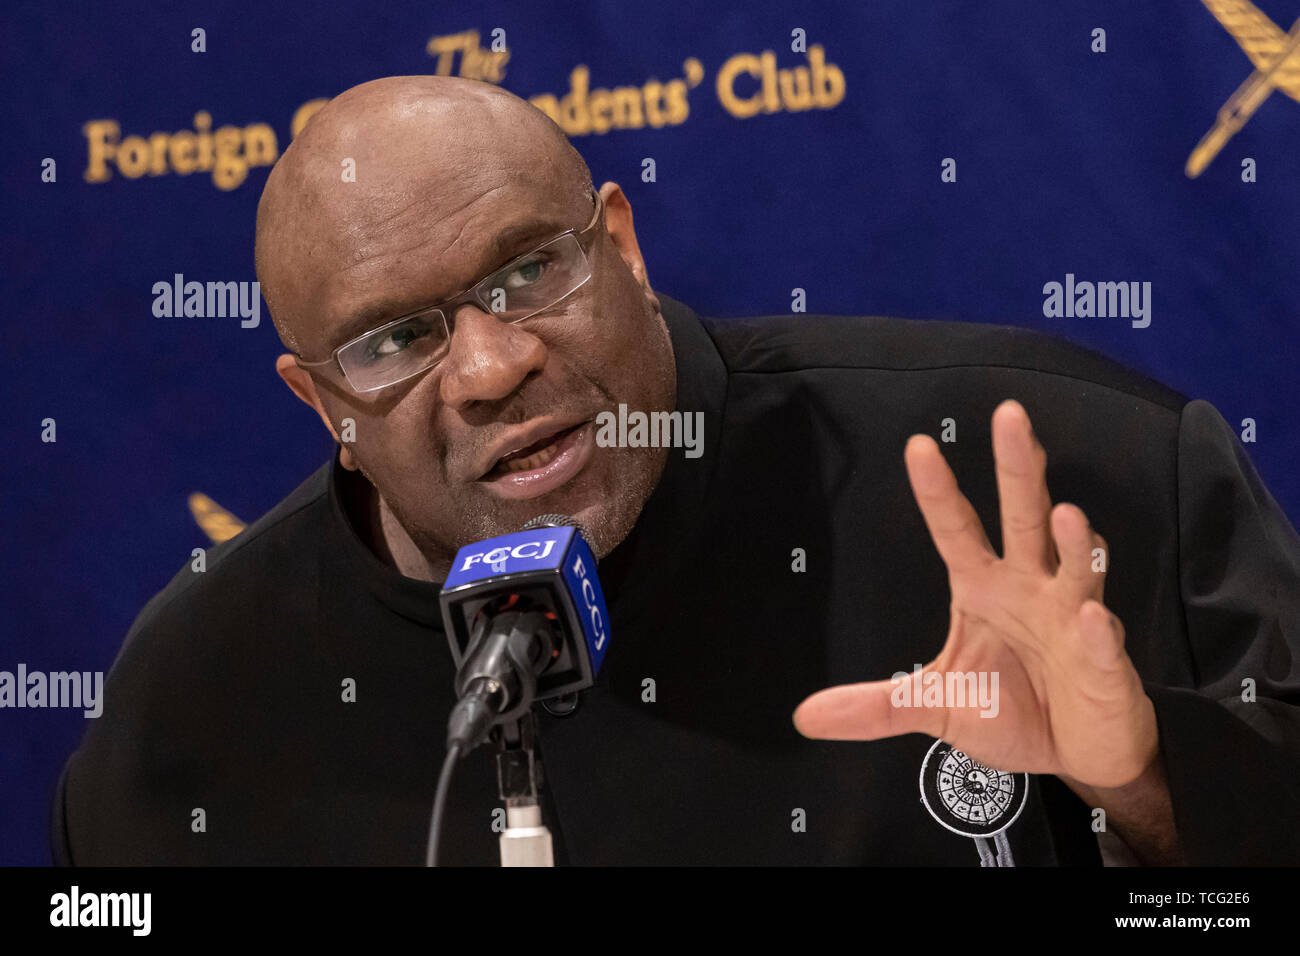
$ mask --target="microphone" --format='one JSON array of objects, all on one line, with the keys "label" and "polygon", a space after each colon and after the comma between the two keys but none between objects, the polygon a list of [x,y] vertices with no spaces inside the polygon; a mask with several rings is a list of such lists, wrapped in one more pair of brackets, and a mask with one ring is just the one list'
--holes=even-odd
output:
[{"label": "microphone", "polygon": [[578,522],[564,515],[546,514],[530,520],[521,531],[469,544],[459,550],[440,594],[442,617],[457,671],[455,688],[458,700],[448,721],[448,748],[464,755],[484,741],[494,725],[522,716],[537,701],[573,694],[593,685],[609,644],[608,614],[596,569],[596,559]]}]

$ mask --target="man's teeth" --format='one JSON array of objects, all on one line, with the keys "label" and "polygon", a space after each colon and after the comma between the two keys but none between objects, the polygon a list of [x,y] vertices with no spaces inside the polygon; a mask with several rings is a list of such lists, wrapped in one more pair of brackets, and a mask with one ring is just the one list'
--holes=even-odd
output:
[{"label": "man's teeth", "polygon": [[557,455],[557,443],[554,443],[528,456],[498,462],[498,470],[508,473],[512,473],[532,470],[543,467],[551,461]]}]

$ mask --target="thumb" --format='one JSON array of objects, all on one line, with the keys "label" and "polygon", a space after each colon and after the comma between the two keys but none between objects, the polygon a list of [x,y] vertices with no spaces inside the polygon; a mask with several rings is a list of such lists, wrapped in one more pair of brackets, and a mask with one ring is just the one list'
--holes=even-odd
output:
[{"label": "thumb", "polygon": [[909,733],[922,733],[941,738],[946,726],[947,707],[921,707],[922,670],[887,680],[835,686],[818,692],[805,699],[794,711],[793,721],[799,733],[813,739],[853,740],[873,740]]}]

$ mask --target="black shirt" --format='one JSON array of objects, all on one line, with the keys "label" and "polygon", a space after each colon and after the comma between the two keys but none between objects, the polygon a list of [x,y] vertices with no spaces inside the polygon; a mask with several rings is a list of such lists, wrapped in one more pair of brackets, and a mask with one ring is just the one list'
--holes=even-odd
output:
[{"label": "black shirt", "polygon": [[[807,694],[834,684],[886,678],[934,658],[948,631],[947,575],[911,496],[901,455],[911,433],[940,434],[952,418],[957,440],[940,446],[998,548],[999,540],[989,416],[1006,397],[1023,403],[1047,452],[1051,498],[1080,505],[1111,548],[1105,603],[1125,622],[1128,651],[1154,702],[1179,834],[1190,863],[1300,863],[1300,540],[1255,473],[1234,432],[1215,411],[1092,353],[1035,332],[989,325],[802,315],[712,321],[661,295],[676,354],[679,410],[704,413],[705,449],[698,459],[674,450],[632,533],[599,567],[611,614],[611,643],[597,684],[567,718],[538,711],[547,818],[560,864],[980,864],[972,841],[940,826],[921,802],[917,776],[933,739],[915,734],[877,742],[809,741],[797,734],[790,715]],[[404,577],[370,552],[348,518],[349,482],[365,481],[334,458],[256,523],[208,552],[206,572],[185,567],[138,615],[107,678],[104,709],[63,771],[52,808],[55,861],[79,864],[421,864],[455,676],[439,617],[438,585]],[[1099,863],[1089,810],[1054,776],[1029,776],[1028,801],[1007,835],[1017,865]],[[485,746],[463,760],[452,785],[441,854],[446,863],[497,864],[495,762]],[[1243,679],[1253,679],[1257,700],[1242,700]],[[794,549],[803,549],[807,570],[794,571]],[[355,702],[344,701],[344,680],[355,680]]]}]

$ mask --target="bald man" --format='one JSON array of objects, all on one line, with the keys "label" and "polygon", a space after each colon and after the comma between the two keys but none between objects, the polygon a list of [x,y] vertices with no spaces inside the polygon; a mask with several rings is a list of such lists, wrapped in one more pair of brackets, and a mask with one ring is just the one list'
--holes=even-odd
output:
[{"label": "bald man", "polygon": [[[53,850],[59,863],[419,863],[454,680],[437,598],[457,548],[551,512],[574,516],[590,534],[610,607],[613,641],[597,683],[570,709],[536,708],[545,779],[543,810],[561,862],[580,864],[911,863],[994,866],[1098,863],[1106,856],[1142,863],[1300,863],[1300,836],[1280,822],[1300,818],[1300,541],[1218,413],[1098,356],[1036,333],[1001,327],[826,315],[710,321],[651,288],[628,201],[614,182],[595,190],[585,164],[555,124],[524,101],[488,84],[443,77],[390,77],[340,94],[309,122],[272,170],[257,213],[256,270],[286,351],[276,371],[336,439],[336,456],[251,527],[211,551],[204,574],[185,568],[138,616],[109,676],[103,713],[67,764],[54,801]],[[480,747],[457,774],[444,825],[444,862],[493,864],[500,816],[491,755]],[[611,440],[606,416],[631,410],[704,423],[694,443]]]}]

